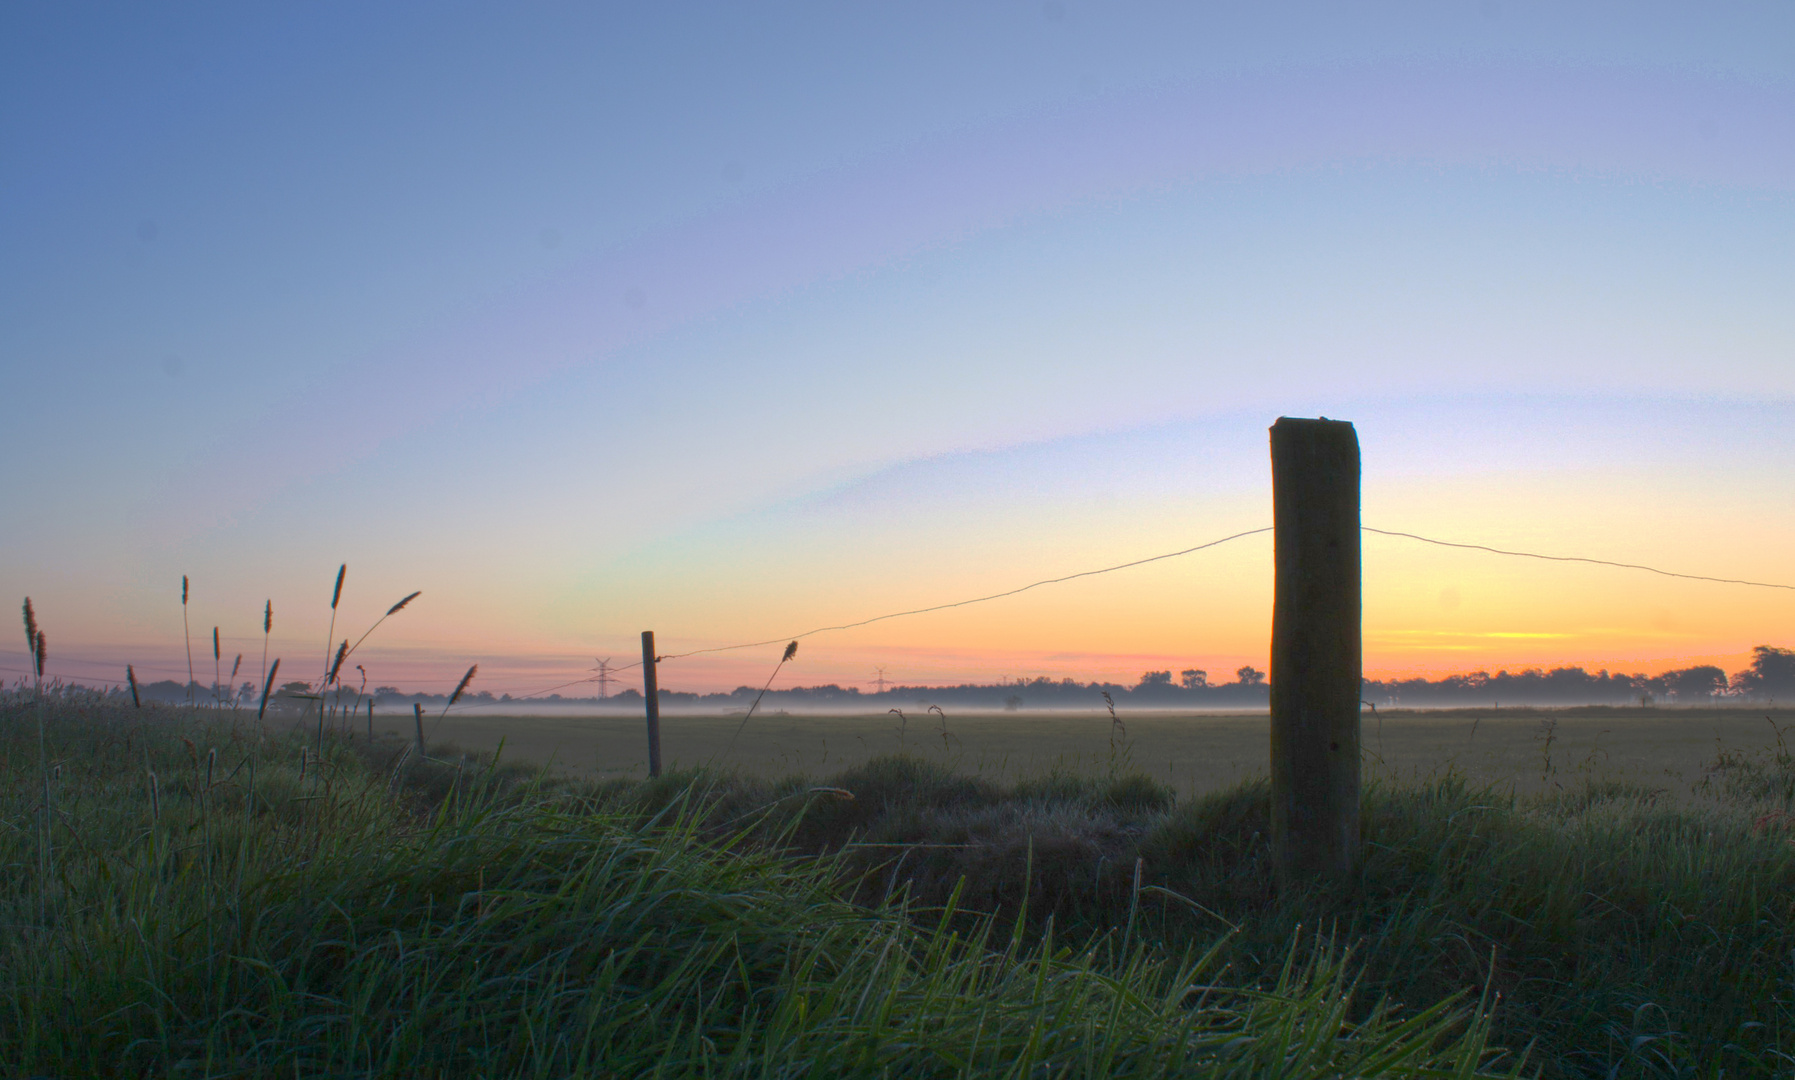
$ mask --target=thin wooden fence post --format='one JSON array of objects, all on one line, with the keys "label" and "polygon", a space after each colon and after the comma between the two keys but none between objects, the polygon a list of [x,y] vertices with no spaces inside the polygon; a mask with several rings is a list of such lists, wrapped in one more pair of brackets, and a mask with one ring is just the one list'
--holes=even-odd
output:
[{"label": "thin wooden fence post", "polygon": [[420,758],[425,756],[425,741],[423,725],[423,713],[421,703],[414,701],[414,717],[416,741],[416,752]]},{"label": "thin wooden fence post", "polygon": [[1272,837],[1277,868],[1283,881],[1349,877],[1357,868],[1360,840],[1360,758],[1359,717],[1362,671],[1362,615],[1359,446],[1353,425],[1346,421],[1280,418],[1270,430],[1275,526],[1275,591],[1270,669]]},{"label": "thin wooden fence post", "polygon": [[642,664],[644,675],[644,691],[649,761],[649,774],[652,779],[661,775],[661,752],[657,672],[657,658],[655,652],[653,631],[642,631]]}]

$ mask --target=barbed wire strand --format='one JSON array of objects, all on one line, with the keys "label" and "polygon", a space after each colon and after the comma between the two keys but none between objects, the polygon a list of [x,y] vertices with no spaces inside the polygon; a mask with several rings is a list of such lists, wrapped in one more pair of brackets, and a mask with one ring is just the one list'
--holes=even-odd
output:
[{"label": "barbed wire strand", "polygon": [[1589,557],[1553,555],[1504,549],[1485,545],[1442,540],[1411,533],[1379,529],[1361,525],[1361,531],[1382,535],[1405,538],[1439,546],[1480,551],[1508,556],[1560,562],[1573,562],[1645,571],[1666,577],[1716,583],[1795,591],[1795,585],[1763,582],[1673,572],[1650,566]]},{"label": "barbed wire strand", "polygon": [[946,610],[1013,596],[1039,587],[1117,571],[1190,554],[1249,536],[1272,532],[1272,526],[1237,533],[1178,551],[1153,556],[1107,567],[1041,580],[1016,588],[970,599],[885,614],[845,624],[821,627],[798,633],[755,642],[693,650],[684,653],[668,654],[655,658],[661,660],[680,659],[697,655],[772,645],[805,638],[816,634],[856,628],[891,619]]}]

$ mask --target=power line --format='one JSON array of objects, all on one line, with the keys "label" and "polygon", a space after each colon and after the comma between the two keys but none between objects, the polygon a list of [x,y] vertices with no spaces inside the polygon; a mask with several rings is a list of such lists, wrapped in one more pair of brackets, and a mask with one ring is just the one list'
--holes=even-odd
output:
[{"label": "power line", "polygon": [[1502,555],[1550,561],[1582,563],[1645,571],[1667,577],[1699,581],[1795,591],[1795,585],[1696,575],[1669,571],[1649,566],[1588,557],[1552,555],[1504,549],[1483,545],[1442,540],[1410,533],[1378,529],[1361,525],[1362,531],[1389,536],[1410,539],[1439,546],[1480,551]]}]

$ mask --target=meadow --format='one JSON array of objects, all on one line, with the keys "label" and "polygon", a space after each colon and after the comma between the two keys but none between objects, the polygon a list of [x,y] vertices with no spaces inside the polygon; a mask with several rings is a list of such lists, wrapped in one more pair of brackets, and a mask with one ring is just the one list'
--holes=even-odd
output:
[{"label": "meadow", "polygon": [[[1108,770],[1117,758],[1188,797],[1234,785],[1267,772],[1268,719],[1265,714],[1122,712],[1117,727],[1102,708],[1089,711],[950,713],[908,711],[903,721],[892,715],[757,714],[744,724],[742,715],[662,715],[663,759],[676,767],[719,767],[763,776],[836,771],[888,753],[916,756],[968,773],[1009,780],[1057,770]],[[1513,784],[1520,794],[1540,793],[1591,780],[1628,782],[1680,797],[1704,777],[1703,766],[1721,753],[1759,754],[1776,747],[1777,730],[1795,725],[1795,708],[1581,708],[1556,709],[1387,710],[1362,716],[1362,751],[1367,778],[1423,783],[1452,771],[1477,784]],[[581,778],[641,777],[647,768],[645,724],[642,714],[501,715],[454,711],[425,719],[430,737],[484,753],[502,749],[506,759],[542,764]],[[374,731],[395,737],[412,738],[412,716],[376,713]]]},{"label": "meadow", "polygon": [[[450,717],[422,760],[404,738],[257,724],[253,714],[124,707],[71,692],[40,702],[28,691],[0,700],[0,921],[0,1057],[10,1073],[39,1076],[1397,1076],[1542,1075],[1550,1077],[1788,1075],[1794,1043],[1795,757],[1758,714],[1762,735],[1715,748],[1712,731],[1659,731],[1661,749],[1635,760],[1610,750],[1621,716],[1481,717],[1384,717],[1382,740],[1418,765],[1459,741],[1539,774],[1529,791],[1448,768],[1373,779],[1365,796],[1363,873],[1345,885],[1279,888],[1268,859],[1266,785],[1255,776],[1179,791],[1159,767],[1167,748],[1223,745],[1189,717],[1128,717],[1112,752],[1108,718],[1060,717],[1080,745],[1004,753],[1039,716],[904,732],[899,754],[877,744],[816,767],[783,768],[769,741],[765,769],[701,758],[657,780],[541,768],[509,727],[502,760],[448,742]],[[830,718],[769,717],[764,737],[795,740]],[[1228,718],[1245,761],[1259,718]],[[1599,767],[1663,776],[1664,785],[1600,773]],[[1690,754],[1674,786],[1661,769]],[[1697,716],[1629,716],[1649,726]]]}]

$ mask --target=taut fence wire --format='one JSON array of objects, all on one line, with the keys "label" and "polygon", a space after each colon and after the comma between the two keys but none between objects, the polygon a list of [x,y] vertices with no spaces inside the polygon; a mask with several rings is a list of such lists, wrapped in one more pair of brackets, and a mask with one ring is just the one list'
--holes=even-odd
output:
[{"label": "taut fence wire", "polygon": [[[1238,532],[1193,546],[1105,567],[1040,580],[1011,589],[957,601],[887,613],[847,623],[826,626],[761,640],[659,655],[656,662],[675,660],[706,654],[777,645],[824,633],[853,629],[896,618],[937,612],[1010,597],[1044,586],[1111,573],[1196,553],[1247,537],[1269,533],[1274,529],[1270,526]],[[1443,547],[1477,551],[1502,556],[1591,565],[1648,572],[1665,577],[1711,583],[1794,591],[1795,585],[1675,572],[1647,565],[1593,557],[1557,555],[1501,548],[1487,545],[1439,539],[1405,531],[1387,530],[1361,525],[1362,532],[1420,542]],[[594,680],[588,677],[520,696],[526,699]],[[640,661],[609,670],[614,673],[640,667]],[[490,703],[479,703],[462,708],[482,708]]]}]

